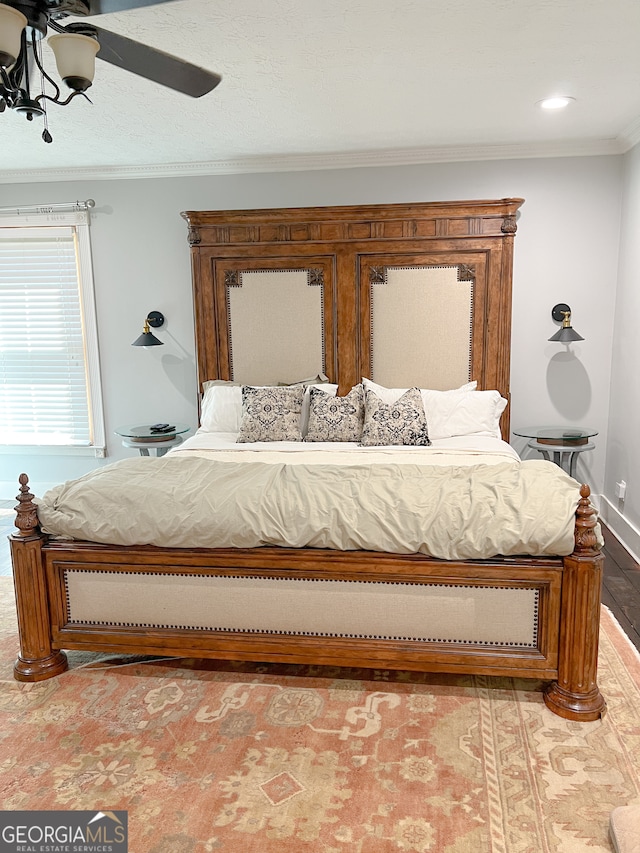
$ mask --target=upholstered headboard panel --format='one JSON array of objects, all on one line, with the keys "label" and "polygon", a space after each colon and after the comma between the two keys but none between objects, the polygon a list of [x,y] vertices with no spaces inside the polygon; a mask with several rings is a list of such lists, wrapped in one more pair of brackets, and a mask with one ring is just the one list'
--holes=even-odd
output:
[{"label": "upholstered headboard panel", "polygon": [[326,368],[324,332],[324,281],[316,270],[287,268],[237,272],[226,278],[227,326],[230,378],[248,384],[274,384],[278,382],[292,382],[324,372]]},{"label": "upholstered headboard panel", "polygon": [[[519,198],[484,201],[265,210],[185,212],[191,244],[199,381],[218,378],[256,384],[292,382],[324,372],[344,393],[365,375],[386,386],[447,388],[475,379],[480,388],[496,388],[508,399],[509,381],[512,256]],[[503,434],[508,435],[508,408],[502,420]]]},{"label": "upholstered headboard panel", "polygon": [[458,387],[471,379],[471,365],[473,302],[473,277],[460,277],[460,267],[456,266],[395,266],[374,268],[370,277],[371,334],[370,343],[370,379],[389,387],[405,387],[409,384],[441,390]]}]

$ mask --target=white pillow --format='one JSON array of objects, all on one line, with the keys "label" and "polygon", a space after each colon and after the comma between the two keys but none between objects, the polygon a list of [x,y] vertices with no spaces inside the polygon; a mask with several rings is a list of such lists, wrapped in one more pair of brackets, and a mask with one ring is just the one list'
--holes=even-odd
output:
[{"label": "white pillow", "polygon": [[[409,388],[387,388],[363,377],[362,382],[365,388],[369,388],[387,404],[395,403]],[[435,391],[432,393],[441,394],[457,394],[455,393],[474,391],[477,387],[477,381],[472,381],[464,385],[459,388],[448,391]],[[420,389],[421,393],[429,389]]]},{"label": "white pillow", "polygon": [[[202,384],[205,388],[201,405],[200,428],[205,431],[212,432],[239,433],[242,416],[242,385],[224,384],[210,384],[208,381]],[[302,407],[300,428],[302,435],[306,434],[308,423],[310,407],[310,386],[306,386]],[[323,391],[332,396],[336,395],[338,388],[337,384],[321,383],[316,387],[321,387]]]},{"label": "white pillow", "polygon": [[201,403],[200,428],[205,431],[212,432],[235,433],[239,432],[242,415],[242,386],[229,384],[221,385],[209,385],[205,383],[205,389]]},{"label": "white pillow", "polygon": [[[481,433],[501,438],[500,418],[508,402],[495,390],[477,391],[477,382],[473,381],[455,389],[444,391],[420,389],[427,420],[429,436],[433,441],[458,435],[467,435]],[[363,384],[377,393],[385,403],[394,403],[406,389],[385,388],[363,377]]]},{"label": "white pillow", "polygon": [[[458,389],[443,391],[420,389],[427,418],[429,436],[431,440],[476,433],[484,433],[501,438],[499,420],[508,402],[496,391],[473,391],[477,384],[473,382]],[[240,385],[211,385],[206,388],[202,399],[200,425],[205,432],[239,433],[242,414],[242,391]],[[386,404],[394,403],[407,389],[387,389],[363,377],[363,385],[372,389]],[[308,386],[304,395],[301,418],[301,433],[305,436],[308,425],[310,394]],[[334,397],[339,386],[332,384],[321,384],[322,390]]]},{"label": "white pillow", "polygon": [[220,386],[241,386],[242,383],[231,380],[207,380],[202,383],[203,392],[207,390],[207,388],[211,387]]},{"label": "white pillow", "polygon": [[426,414],[430,438],[434,440],[455,436],[476,434],[481,433],[501,438],[500,418],[507,404],[507,400],[503,398],[497,390],[461,392],[443,392],[424,390],[422,396]]}]

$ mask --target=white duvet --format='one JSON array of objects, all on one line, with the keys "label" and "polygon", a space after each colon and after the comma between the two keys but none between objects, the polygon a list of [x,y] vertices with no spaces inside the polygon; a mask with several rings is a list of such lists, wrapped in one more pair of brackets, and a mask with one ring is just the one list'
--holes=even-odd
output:
[{"label": "white duvet", "polygon": [[485,435],[436,440],[431,447],[362,448],[352,444],[236,444],[234,434],[199,433],[162,458],[140,457],[123,460],[52,489],[38,501],[42,529],[54,535],[120,545],[150,544],[165,547],[256,547],[265,545],[417,553],[445,559],[483,559],[498,555],[565,556],[573,551],[575,512],[579,498],[579,485],[556,465],[540,460],[521,461],[509,444]]}]

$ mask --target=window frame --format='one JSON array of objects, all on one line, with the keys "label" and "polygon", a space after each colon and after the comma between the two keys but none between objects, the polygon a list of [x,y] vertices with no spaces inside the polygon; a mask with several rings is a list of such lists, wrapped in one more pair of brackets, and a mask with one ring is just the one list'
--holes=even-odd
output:
[{"label": "window frame", "polygon": [[0,235],[3,229],[64,228],[76,229],[78,284],[82,328],[89,414],[92,440],[88,445],[42,444],[0,444],[0,454],[23,455],[54,455],[106,457],[106,438],[101,377],[93,269],[90,236],[90,214],[88,210],[77,210],[65,212],[55,212],[44,207],[36,212],[4,215],[0,212]]}]

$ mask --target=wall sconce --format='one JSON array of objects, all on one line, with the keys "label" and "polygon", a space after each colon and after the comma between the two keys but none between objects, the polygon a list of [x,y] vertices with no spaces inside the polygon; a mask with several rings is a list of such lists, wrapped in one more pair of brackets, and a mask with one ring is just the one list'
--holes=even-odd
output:
[{"label": "wall sconce", "polygon": [[150,311],[144,322],[143,333],[130,345],[146,347],[162,345],[165,343],[160,340],[150,331],[150,327],[158,328],[164,324],[165,319],[163,313],[156,311]]},{"label": "wall sconce", "polygon": [[557,322],[562,322],[562,327],[553,335],[548,340],[550,341],[568,343],[585,339],[575,331],[571,325],[571,310],[568,304],[560,303],[555,305],[552,311],[552,317]]}]

